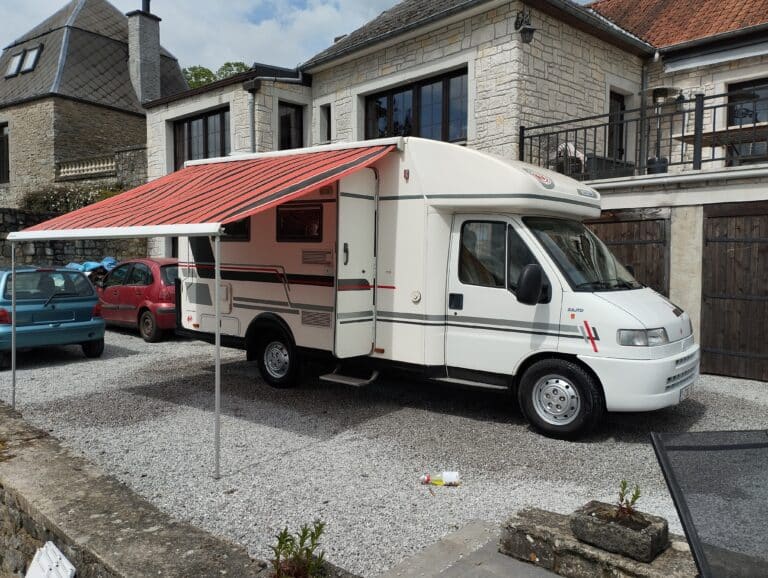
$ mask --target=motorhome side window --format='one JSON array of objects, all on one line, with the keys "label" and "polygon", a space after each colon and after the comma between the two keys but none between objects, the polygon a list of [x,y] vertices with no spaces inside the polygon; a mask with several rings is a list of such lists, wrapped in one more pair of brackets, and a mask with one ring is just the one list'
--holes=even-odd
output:
[{"label": "motorhome side window", "polygon": [[322,204],[285,204],[277,207],[277,216],[276,237],[278,242],[322,242]]},{"label": "motorhome side window", "polygon": [[462,225],[461,235],[458,272],[460,281],[465,284],[489,287],[505,287],[506,237],[506,224],[498,222],[467,221]]},{"label": "motorhome side window", "polygon": [[246,218],[235,222],[224,225],[224,233],[222,236],[222,241],[229,241],[246,242],[250,241],[250,237],[251,221],[250,217],[246,217]]}]

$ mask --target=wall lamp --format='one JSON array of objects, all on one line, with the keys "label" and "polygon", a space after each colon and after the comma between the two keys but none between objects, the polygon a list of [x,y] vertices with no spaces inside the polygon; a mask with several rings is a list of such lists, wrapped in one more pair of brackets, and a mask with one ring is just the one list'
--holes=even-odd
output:
[{"label": "wall lamp", "polygon": [[530,16],[530,10],[527,11],[524,9],[518,12],[515,21],[515,30],[520,32],[522,42],[525,44],[530,44],[533,39],[534,33],[536,29],[531,25]]}]

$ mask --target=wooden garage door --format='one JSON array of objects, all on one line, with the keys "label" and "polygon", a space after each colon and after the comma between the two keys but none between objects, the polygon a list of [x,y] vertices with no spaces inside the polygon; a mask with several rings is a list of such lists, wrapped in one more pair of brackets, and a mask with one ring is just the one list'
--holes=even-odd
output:
[{"label": "wooden garage door", "polygon": [[587,223],[591,230],[601,238],[622,264],[633,266],[635,278],[640,282],[667,296],[669,292],[669,258],[668,241],[670,209],[659,209],[612,211],[604,211],[600,219]]},{"label": "wooden garage door", "polygon": [[715,205],[704,207],[703,293],[701,335],[703,372],[762,380],[768,380],[768,202]]}]

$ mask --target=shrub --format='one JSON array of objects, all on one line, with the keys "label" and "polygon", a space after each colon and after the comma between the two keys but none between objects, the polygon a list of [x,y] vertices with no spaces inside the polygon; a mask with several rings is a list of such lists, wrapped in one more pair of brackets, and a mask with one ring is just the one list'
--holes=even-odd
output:
[{"label": "shrub", "polygon": [[639,487],[636,483],[634,490],[630,496],[628,492],[628,484],[626,480],[622,480],[620,484],[619,497],[616,507],[615,517],[621,519],[627,519],[632,518],[636,515],[635,505],[641,496],[641,492]]},{"label": "shrub", "polygon": [[287,526],[276,536],[277,544],[270,547],[275,556],[271,561],[275,578],[313,578],[322,575],[323,564],[325,552],[315,553],[319,545],[319,540],[325,530],[325,523],[319,520],[315,520],[311,528],[304,524],[296,535],[289,533]]},{"label": "shrub", "polygon": [[66,213],[105,199],[120,193],[125,189],[118,186],[107,187],[72,185],[53,189],[41,190],[29,192],[23,195],[20,202],[20,208],[27,211],[38,212]]}]

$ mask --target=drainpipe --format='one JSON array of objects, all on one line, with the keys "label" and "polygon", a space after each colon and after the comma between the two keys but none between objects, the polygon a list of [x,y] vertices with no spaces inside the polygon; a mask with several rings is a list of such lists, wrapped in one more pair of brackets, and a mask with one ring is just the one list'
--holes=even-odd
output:
[{"label": "drainpipe", "polygon": [[640,145],[639,156],[637,166],[643,170],[639,174],[645,173],[647,162],[647,149],[648,141],[646,127],[647,118],[646,105],[645,101],[648,87],[648,64],[646,60],[642,65],[641,76],[641,89],[640,94],[641,98],[640,117],[640,132],[639,139]]}]

